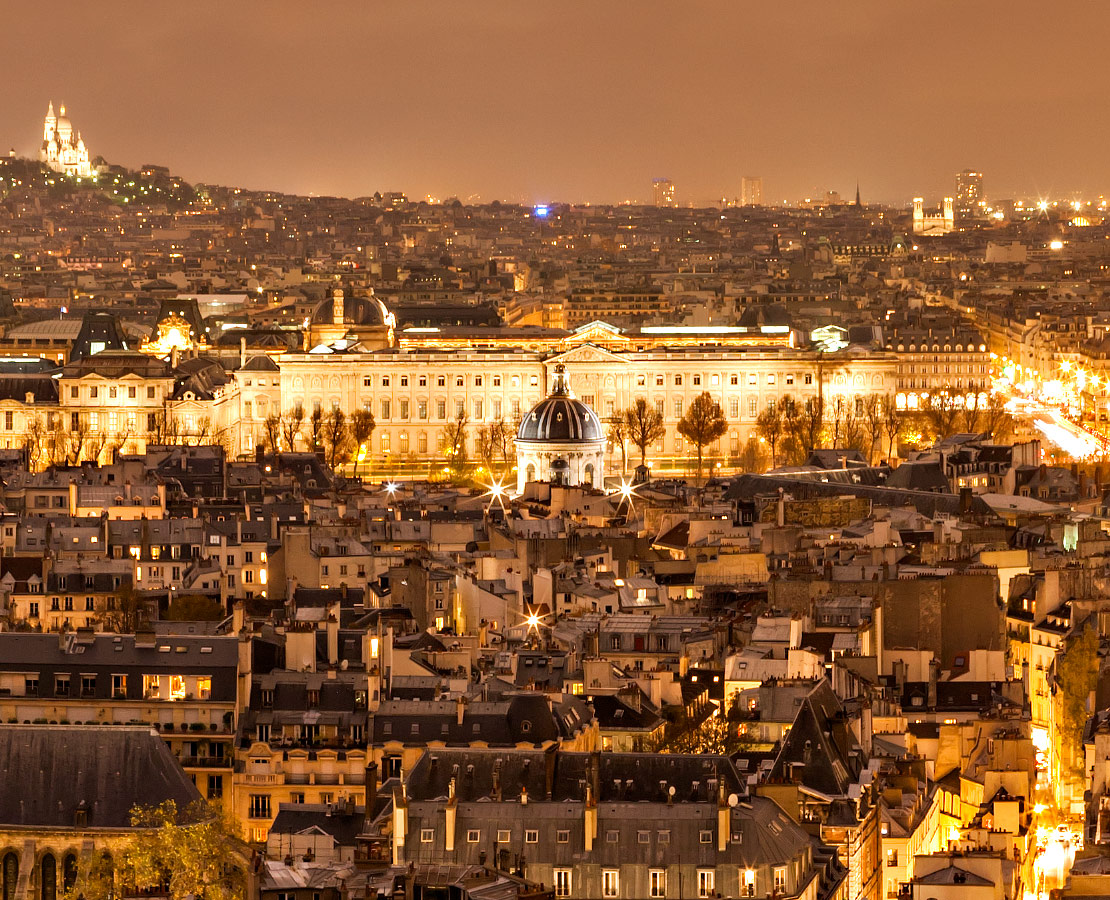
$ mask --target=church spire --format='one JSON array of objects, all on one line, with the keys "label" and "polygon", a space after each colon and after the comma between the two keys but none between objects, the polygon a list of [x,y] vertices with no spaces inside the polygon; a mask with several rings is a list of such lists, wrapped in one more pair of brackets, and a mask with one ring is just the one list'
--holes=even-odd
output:
[{"label": "church spire", "polygon": [[862,206],[861,201],[860,189],[858,179],[857,181],[856,192],[855,197],[855,201],[854,205],[858,208]]},{"label": "church spire", "polygon": [[47,118],[53,118],[55,115],[52,100],[48,102],[48,107]]}]

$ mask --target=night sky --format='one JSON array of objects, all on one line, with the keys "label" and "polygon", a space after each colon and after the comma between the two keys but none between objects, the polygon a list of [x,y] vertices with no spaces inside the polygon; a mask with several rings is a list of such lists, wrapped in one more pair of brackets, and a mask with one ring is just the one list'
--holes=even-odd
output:
[{"label": "night sky", "polygon": [[673,178],[682,203],[737,196],[741,174],[763,175],[765,201],[795,200],[833,188],[851,196],[859,179],[865,200],[904,202],[919,192],[932,201],[953,190],[954,172],[969,166],[984,171],[989,196],[1093,196],[1110,190],[1110,67],[1107,63],[1110,5],[1093,1],[970,0],[806,2],[602,0],[335,2],[65,2],[50,4],[3,0],[0,25],[0,146],[36,155],[47,101],[62,102],[94,153],[124,165],[165,164],[188,180],[350,196],[401,189],[413,197],[599,202],[648,199],[653,176]]}]

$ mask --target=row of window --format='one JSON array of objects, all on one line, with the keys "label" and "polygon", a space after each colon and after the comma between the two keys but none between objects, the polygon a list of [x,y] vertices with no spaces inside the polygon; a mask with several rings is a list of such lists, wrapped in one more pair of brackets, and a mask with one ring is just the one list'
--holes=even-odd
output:
[{"label": "row of window", "polygon": [[[188,690],[187,676],[179,675],[164,676],[156,675],[143,675],[143,699],[167,699],[174,700],[193,699]],[[80,694],[72,694],[74,679],[71,674],[54,674],[54,697],[78,696],[83,697],[96,697],[98,675],[91,673],[79,674]],[[127,698],[128,674],[111,674],[111,697],[119,699]],[[211,676],[195,676],[195,689],[197,698],[203,700],[211,699]],[[38,696],[40,687],[39,675],[26,675],[24,681],[25,696]],[[169,679],[164,688],[162,683],[164,679]],[[193,676],[188,676],[189,681],[193,681]]]},{"label": "row of window", "polygon": [[[573,896],[573,870],[568,868],[556,868],[553,873],[556,898],[568,898]],[[667,897],[667,869],[649,869],[649,899],[656,900]],[[602,897],[607,898],[621,898],[620,869],[602,869]],[[716,870],[707,868],[697,870],[697,889],[699,898],[710,898],[716,895]],[[739,896],[744,897],[755,897],[755,870],[744,869],[739,871]],[[775,894],[784,894],[787,888],[787,877],[786,866],[773,868],[773,889]]]},{"label": "row of window", "polygon": [[[707,376],[700,374],[689,375],[692,386],[721,386],[723,376],[717,372]],[[424,375],[413,376],[402,375],[397,377],[398,387],[410,387],[413,381],[417,387],[428,387],[432,376]],[[660,373],[650,376],[645,373],[636,374],[636,385],[640,387],[647,386],[649,377],[653,378],[655,386],[665,386],[666,376]],[[511,388],[521,387],[523,377],[528,377],[528,386],[535,387],[539,386],[539,375],[524,376],[512,375],[510,379]],[[746,377],[746,384],[754,386],[760,383],[759,373],[749,372]],[[394,376],[384,375],[379,377],[379,387],[392,387]],[[473,375],[472,380],[473,387],[485,387],[485,375]],[[765,384],[775,386],[780,373],[766,373]],[[796,374],[788,373],[782,376],[784,385],[796,384]],[[684,373],[677,373],[673,375],[673,386],[684,386]],[[739,373],[728,375],[728,385],[737,386],[741,383]],[[435,387],[447,387],[448,376],[435,376]],[[454,376],[454,387],[466,387],[466,376]],[[493,387],[503,387],[502,375],[493,375],[490,379]],[[363,386],[369,388],[374,387],[374,376],[363,376]],[[813,385],[813,373],[804,373],[801,384]]]},{"label": "row of window", "polygon": [[[118,386],[112,385],[105,387],[105,398],[110,399],[137,399],[138,393],[138,386]],[[93,385],[87,388],[86,395],[90,400],[101,399],[101,386]],[[82,387],[74,385],[69,388],[69,395],[71,399],[80,399],[82,392]],[[150,400],[156,399],[156,386],[147,386],[145,390],[146,398]]]}]

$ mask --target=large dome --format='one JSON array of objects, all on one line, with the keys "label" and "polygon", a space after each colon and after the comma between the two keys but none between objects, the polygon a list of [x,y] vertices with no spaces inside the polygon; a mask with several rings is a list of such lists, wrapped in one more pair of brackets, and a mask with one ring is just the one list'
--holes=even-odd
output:
[{"label": "large dome", "polygon": [[603,428],[597,414],[585,404],[575,398],[569,388],[563,367],[559,365],[555,370],[554,381],[550,395],[540,402],[523,418],[516,436],[518,441],[563,443],[572,442],[596,442],[605,440]]}]

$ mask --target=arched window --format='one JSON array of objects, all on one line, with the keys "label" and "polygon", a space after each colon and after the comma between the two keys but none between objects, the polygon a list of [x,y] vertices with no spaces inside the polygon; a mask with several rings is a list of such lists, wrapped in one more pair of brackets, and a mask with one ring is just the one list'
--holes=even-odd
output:
[{"label": "arched window", "polygon": [[588,486],[593,487],[595,486],[594,479],[594,467],[592,463],[587,463],[584,468],[584,483]]},{"label": "arched window", "polygon": [[18,880],[19,866],[18,859],[15,853],[8,853],[4,856],[2,866],[0,869],[0,878],[2,878],[2,896],[3,900],[14,900]]},{"label": "arched window", "polygon": [[63,890],[67,892],[72,890],[77,880],[78,869],[77,858],[75,854],[69,853],[63,859],[63,876],[62,880]]},{"label": "arched window", "polygon": [[57,866],[55,858],[52,854],[48,853],[41,858],[40,867],[41,900],[56,900],[57,894]]}]

